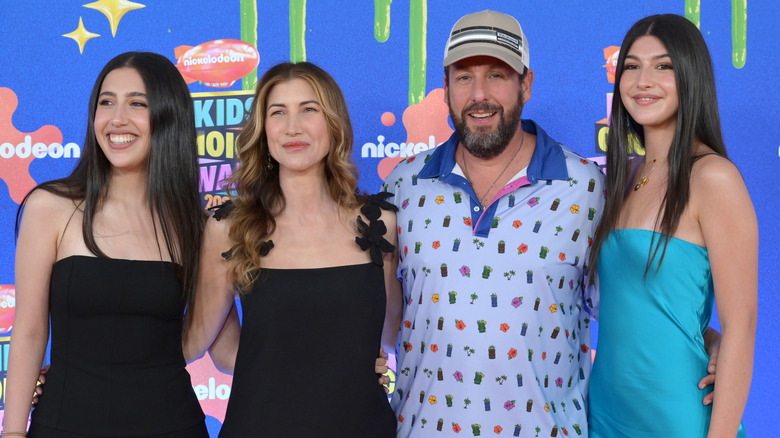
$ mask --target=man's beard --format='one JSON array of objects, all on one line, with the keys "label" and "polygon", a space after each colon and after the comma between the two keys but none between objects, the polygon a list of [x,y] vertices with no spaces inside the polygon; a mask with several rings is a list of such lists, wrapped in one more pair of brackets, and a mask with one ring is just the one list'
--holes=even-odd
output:
[{"label": "man's beard", "polygon": [[[485,102],[472,104],[465,108],[458,119],[450,106],[450,115],[461,143],[473,156],[483,159],[490,159],[499,155],[504,151],[515,134],[520,121],[523,104],[521,94],[518,98],[518,103],[505,114],[502,106]],[[499,116],[499,123],[496,129],[488,131],[486,127],[472,131],[467,125],[466,120],[470,111],[497,112]]]}]

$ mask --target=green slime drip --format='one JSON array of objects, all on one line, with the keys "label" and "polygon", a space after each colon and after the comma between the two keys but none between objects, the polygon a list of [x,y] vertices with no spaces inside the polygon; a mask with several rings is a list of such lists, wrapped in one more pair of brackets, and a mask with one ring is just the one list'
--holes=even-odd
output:
[{"label": "green slime drip", "polygon": [[685,17],[699,28],[700,28],[700,0],[685,0]]},{"label": "green slime drip", "polygon": [[739,69],[743,68],[746,62],[746,40],[747,32],[746,28],[747,24],[747,0],[732,0],[732,20],[731,24],[732,36],[732,63],[735,68]]},{"label": "green slime drip", "polygon": [[382,44],[388,40],[390,32],[390,7],[393,0],[374,0],[375,7],[374,24],[374,33],[375,39]]},{"label": "green slime drip", "polygon": [[426,82],[427,54],[426,46],[427,38],[427,0],[410,0],[409,45],[409,105],[420,103],[425,98]]},{"label": "green slime drip", "polygon": [[[257,48],[257,33],[258,21],[256,0],[240,0],[240,39],[256,48]],[[257,79],[257,69],[255,69],[242,79],[242,90],[253,90]]]},{"label": "green slime drip", "polygon": [[290,39],[290,62],[299,62],[306,61],[305,31],[306,29],[306,0],[289,0],[289,17]]}]

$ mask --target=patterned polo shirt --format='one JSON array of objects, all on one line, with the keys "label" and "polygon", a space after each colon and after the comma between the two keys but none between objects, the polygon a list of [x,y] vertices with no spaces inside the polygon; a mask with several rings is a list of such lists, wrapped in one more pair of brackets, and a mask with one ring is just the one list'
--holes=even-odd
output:
[{"label": "patterned polo shirt", "polygon": [[553,140],[532,120],[522,120],[522,129],[538,137],[530,165],[507,185],[484,211],[453,156],[459,141],[456,134],[439,147],[401,162],[385,181],[385,190],[393,193],[397,207],[400,258],[398,273],[403,285],[404,313],[399,342],[396,390],[391,402],[398,419],[398,437],[471,436],[587,436],[586,394],[590,367],[590,310],[596,297],[586,296],[584,266],[604,202],[604,177],[598,166]]}]

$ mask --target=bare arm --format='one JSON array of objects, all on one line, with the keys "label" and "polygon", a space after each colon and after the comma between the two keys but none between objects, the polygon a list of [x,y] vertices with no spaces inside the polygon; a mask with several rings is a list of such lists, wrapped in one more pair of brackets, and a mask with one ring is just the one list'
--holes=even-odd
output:
[{"label": "bare arm", "polygon": [[712,159],[702,165],[702,169],[692,185],[692,198],[709,256],[714,285],[716,303],[722,331],[722,338],[717,358],[713,407],[708,437],[735,437],[737,432],[747,399],[752,376],[757,308],[758,227],[754,209],[744,183],[736,168],[724,159]]},{"label": "bare arm", "polygon": [[13,432],[26,431],[31,404],[31,396],[35,391],[36,383],[41,367],[48,339],[49,325],[48,315],[49,287],[52,268],[57,259],[57,244],[59,240],[60,230],[51,223],[58,223],[66,201],[47,192],[38,190],[28,198],[20,228],[15,260],[16,302],[15,315],[8,362],[7,383],[5,390],[5,414],[3,422],[4,431]]},{"label": "bare arm", "polygon": [[[402,317],[403,306],[401,284],[397,277],[398,258],[399,256],[398,247],[394,252],[384,254],[383,258],[384,262],[384,271],[386,295],[386,312],[382,337],[382,347],[387,351],[394,352]],[[396,228],[396,220],[395,213],[388,211],[383,211],[382,218],[386,225],[388,230],[384,238],[396,247],[398,243]]]},{"label": "bare arm", "polygon": [[240,335],[240,324],[237,309],[234,305],[230,311],[223,327],[216,339],[209,349],[209,353],[212,361],[218,370],[226,374],[233,374]]},{"label": "bare arm", "polygon": [[[184,356],[187,362],[201,358],[223,332],[223,328],[231,313],[234,303],[234,294],[230,278],[231,264],[222,257],[222,253],[228,250],[231,246],[228,236],[229,226],[228,220],[222,218],[221,222],[211,218],[207,221],[201,248],[200,261],[195,300],[193,308],[189,310],[192,318],[190,326],[184,336],[183,343]],[[229,355],[231,350],[226,348],[221,348],[216,350]],[[225,358],[231,362],[234,358]]]}]

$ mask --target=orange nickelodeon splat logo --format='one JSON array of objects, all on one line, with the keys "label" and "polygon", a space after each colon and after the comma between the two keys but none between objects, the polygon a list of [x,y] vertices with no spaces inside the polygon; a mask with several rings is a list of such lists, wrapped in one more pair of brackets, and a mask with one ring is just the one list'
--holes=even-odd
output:
[{"label": "orange nickelodeon splat logo", "polygon": [[[453,131],[448,122],[449,110],[444,101],[444,91],[440,88],[432,90],[420,103],[411,105],[403,112],[403,123],[407,133],[406,142],[397,143],[389,141],[385,144],[385,137],[380,134],[377,138],[377,143],[364,143],[361,149],[361,158],[382,158],[378,165],[377,170],[380,177],[383,181],[397,164],[404,159],[421,152],[434,148],[440,143],[446,141]],[[382,115],[381,119],[383,126],[392,126],[395,122],[395,116],[391,113],[387,112]]]},{"label": "orange nickelodeon splat logo", "polygon": [[616,46],[610,46],[604,49],[604,57],[606,62],[604,66],[602,66],[606,68],[608,81],[609,83],[614,84],[615,80],[616,67],[620,51],[620,47]]},{"label": "orange nickelodeon splat logo", "polygon": [[0,178],[6,183],[11,199],[18,204],[23,198],[36,184],[29,173],[29,166],[34,158],[79,158],[81,150],[79,145],[74,143],[62,144],[63,137],[61,132],[56,126],[46,125],[31,133],[24,133],[19,131],[13,126],[12,117],[18,105],[18,98],[12,89],[0,87]]},{"label": "orange nickelodeon splat logo", "polygon": [[[611,112],[613,92],[606,93],[606,111],[607,117],[598,121],[595,125],[596,141],[595,153],[603,155],[606,151],[606,140]],[[616,46],[607,46],[603,51],[605,62],[603,66],[606,69],[607,79],[610,84],[614,84],[615,80],[616,68],[618,59],[620,52],[620,47]]]},{"label": "orange nickelodeon splat logo", "polygon": [[180,46],[175,49],[177,60],[176,66],[188,84],[200,80],[205,86],[215,88],[223,88],[232,86],[236,80],[243,78],[257,68],[259,61],[259,54],[255,47],[240,40],[226,39],[221,39],[203,43],[194,47],[186,46]]}]

